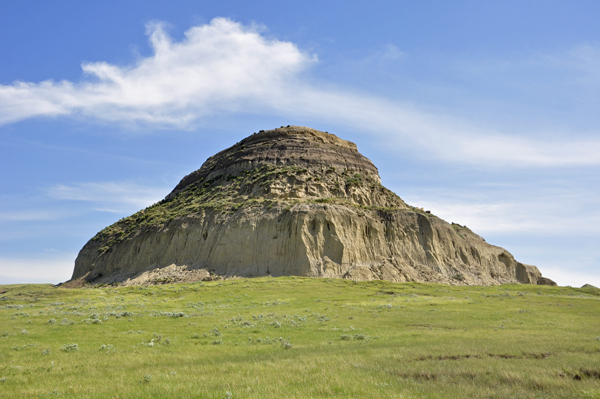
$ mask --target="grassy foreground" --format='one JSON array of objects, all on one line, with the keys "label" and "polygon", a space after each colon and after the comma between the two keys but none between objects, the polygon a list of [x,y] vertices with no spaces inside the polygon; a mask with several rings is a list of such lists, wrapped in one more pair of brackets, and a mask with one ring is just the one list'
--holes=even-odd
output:
[{"label": "grassy foreground", "polygon": [[0,398],[42,397],[105,398],[315,398],[319,397],[410,398],[600,398],[600,290],[518,285],[486,287],[455,287],[431,284],[373,282],[285,277],[230,280],[190,284],[143,287],[112,287],[81,289],[64,289],[43,285],[20,285],[0,286]]}]

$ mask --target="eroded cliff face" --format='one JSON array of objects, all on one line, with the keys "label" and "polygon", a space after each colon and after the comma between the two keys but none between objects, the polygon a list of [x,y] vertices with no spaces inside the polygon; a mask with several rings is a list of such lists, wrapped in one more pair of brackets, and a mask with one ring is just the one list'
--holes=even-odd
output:
[{"label": "eroded cliff face", "polygon": [[517,262],[507,250],[489,244],[465,227],[448,223],[420,209],[408,206],[396,195],[382,186],[375,166],[358,152],[355,145],[330,134],[302,127],[289,127],[258,133],[208,159],[201,169],[185,177],[165,200],[107,227],[85,245],[76,260],[73,280],[101,283],[139,284],[210,279],[217,277],[243,277],[292,275],[366,280],[381,279],[400,282],[413,281],[484,285],[506,283],[537,283],[542,276],[536,267]]}]

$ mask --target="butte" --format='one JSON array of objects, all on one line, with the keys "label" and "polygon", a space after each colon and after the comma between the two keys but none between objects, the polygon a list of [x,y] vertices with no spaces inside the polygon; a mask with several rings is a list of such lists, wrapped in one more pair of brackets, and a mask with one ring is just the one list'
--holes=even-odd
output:
[{"label": "butte", "polygon": [[423,209],[407,205],[400,197],[382,185],[377,169],[371,161],[359,153],[355,144],[328,133],[301,126],[290,126],[256,133],[211,157],[197,170],[184,177],[165,199],[103,229],[84,246],[77,257],[72,278],[66,285],[77,286],[85,283],[130,285],[211,280],[221,278],[270,276],[297,276],[373,280],[432,282],[459,285],[486,285],[510,283],[556,284],[542,276],[537,267],[518,262],[507,250],[490,244],[465,226],[447,222]]}]

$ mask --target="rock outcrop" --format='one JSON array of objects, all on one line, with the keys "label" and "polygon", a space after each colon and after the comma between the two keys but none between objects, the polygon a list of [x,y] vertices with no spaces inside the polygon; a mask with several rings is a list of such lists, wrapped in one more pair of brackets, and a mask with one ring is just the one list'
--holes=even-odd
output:
[{"label": "rock outcrop", "polygon": [[377,168],[357,151],[356,145],[328,133],[304,127],[290,126],[256,133],[208,159],[200,169],[186,176],[164,200],[102,230],[84,246],[77,257],[71,282],[138,284],[204,280],[225,277],[281,276],[289,275],[367,280],[413,281],[485,285],[506,283],[549,284],[536,267],[518,262],[505,249],[491,245],[466,227],[448,223],[422,209],[409,206],[394,193],[382,186]]}]

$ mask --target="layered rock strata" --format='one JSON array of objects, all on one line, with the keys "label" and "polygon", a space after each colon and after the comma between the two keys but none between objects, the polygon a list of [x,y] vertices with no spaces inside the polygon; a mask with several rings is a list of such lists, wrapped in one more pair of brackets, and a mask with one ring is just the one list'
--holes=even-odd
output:
[{"label": "layered rock strata", "polygon": [[548,283],[536,267],[520,263],[505,249],[491,245],[466,227],[449,223],[421,209],[409,206],[394,193],[382,186],[378,171],[371,161],[358,152],[355,144],[341,139],[332,134],[298,126],[289,126],[256,133],[208,159],[200,169],[185,177],[165,199],[102,230],[84,246],[77,257],[71,284],[78,282],[136,284],[193,281],[223,277],[283,276],[289,275],[367,280],[380,279],[400,282],[411,281],[485,285],[507,283]]}]

